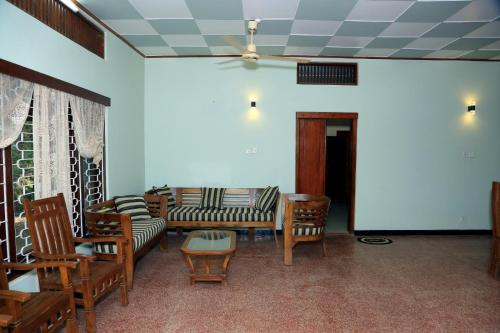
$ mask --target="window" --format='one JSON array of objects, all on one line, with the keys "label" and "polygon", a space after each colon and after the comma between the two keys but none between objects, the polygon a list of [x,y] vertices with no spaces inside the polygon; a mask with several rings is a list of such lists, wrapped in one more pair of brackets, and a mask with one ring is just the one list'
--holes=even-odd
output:
[{"label": "window", "polygon": [[[32,251],[31,242],[25,218],[22,202],[23,198],[34,199],[34,174],[32,120],[32,104],[29,115],[17,140],[10,146],[0,151],[0,183],[1,187],[0,204],[0,242],[6,260],[14,262],[28,262],[33,260],[30,255]],[[76,146],[70,105],[68,105],[69,142],[71,171],[71,184],[72,202],[66,204],[72,207],[72,220],[75,236],[82,237],[86,235],[84,219],[84,209],[90,205],[105,199],[105,177],[103,160],[97,165],[90,159],[80,157]]]}]

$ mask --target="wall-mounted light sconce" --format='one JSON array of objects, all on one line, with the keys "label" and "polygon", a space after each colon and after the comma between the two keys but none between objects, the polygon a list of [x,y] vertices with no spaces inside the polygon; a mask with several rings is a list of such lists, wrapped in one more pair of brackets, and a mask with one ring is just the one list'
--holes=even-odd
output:
[{"label": "wall-mounted light sconce", "polygon": [[467,110],[468,113],[475,114],[476,112],[476,107],[475,103],[468,105]]},{"label": "wall-mounted light sconce", "polygon": [[256,108],[256,102],[255,101],[251,101],[251,108]]}]

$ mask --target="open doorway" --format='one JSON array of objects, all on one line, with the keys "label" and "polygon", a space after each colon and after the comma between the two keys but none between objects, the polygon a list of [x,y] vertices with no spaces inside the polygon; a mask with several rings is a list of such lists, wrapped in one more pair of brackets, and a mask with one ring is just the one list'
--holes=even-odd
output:
[{"label": "open doorway", "polygon": [[355,219],[356,160],[358,113],[301,112],[297,112],[296,117],[296,173],[295,192],[316,195],[327,195],[332,199],[331,213],[327,227],[327,233],[354,233]]},{"label": "open doorway", "polygon": [[326,122],[326,156],[325,179],[325,195],[331,199],[331,204],[332,208],[329,214],[326,233],[349,233],[349,210],[351,193],[351,165],[352,127],[352,119],[328,119]]}]

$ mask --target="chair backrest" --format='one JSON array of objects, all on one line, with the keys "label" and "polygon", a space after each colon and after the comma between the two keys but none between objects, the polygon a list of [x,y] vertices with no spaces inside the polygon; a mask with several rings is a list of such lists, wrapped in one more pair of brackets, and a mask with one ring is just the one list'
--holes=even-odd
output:
[{"label": "chair backrest", "polygon": [[285,209],[284,214],[286,219],[290,219],[293,224],[307,224],[316,227],[324,227],[327,221],[330,203],[330,199],[325,196],[317,196],[305,194],[291,194],[286,196],[284,201]]},{"label": "chair backrest", "polygon": [[57,196],[30,201],[24,198],[23,203],[29,230],[32,241],[34,255],[41,254],[59,255],[62,254],[75,254],[75,249],[73,239],[73,233],[71,224],[63,195],[60,192]]},{"label": "chair backrest", "polygon": [[492,187],[492,205],[493,227],[493,236],[497,238],[500,238],[500,182],[493,182]]}]

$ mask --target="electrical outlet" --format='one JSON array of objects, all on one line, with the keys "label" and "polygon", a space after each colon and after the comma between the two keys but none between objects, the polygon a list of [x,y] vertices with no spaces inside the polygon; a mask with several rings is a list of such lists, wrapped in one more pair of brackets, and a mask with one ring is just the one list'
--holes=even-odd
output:
[{"label": "electrical outlet", "polygon": [[476,157],[475,152],[465,151],[463,153],[463,157],[466,159],[474,159]]},{"label": "electrical outlet", "polygon": [[245,150],[245,154],[256,154],[257,152],[257,148],[255,147],[250,147],[252,148],[248,148]]}]

